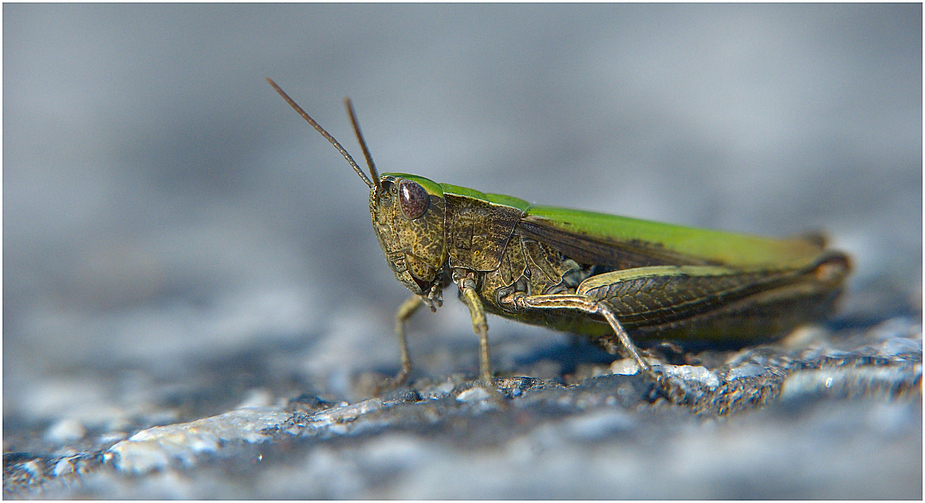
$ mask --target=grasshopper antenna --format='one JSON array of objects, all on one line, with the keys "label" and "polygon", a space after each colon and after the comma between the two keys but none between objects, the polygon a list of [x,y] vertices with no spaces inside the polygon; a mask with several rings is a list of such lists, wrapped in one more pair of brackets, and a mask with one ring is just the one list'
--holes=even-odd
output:
[{"label": "grasshopper antenna", "polygon": [[377,189],[379,189],[380,183],[379,176],[364,138],[360,129],[354,108],[350,99],[346,97],[345,101],[354,131],[357,137],[372,177],[376,185]]},{"label": "grasshopper antenna", "polygon": [[353,127],[358,137],[375,183],[371,181],[358,165],[352,157],[340,143],[319,124],[313,119],[291,98],[271,79],[268,76],[266,79],[269,83],[295,111],[336,148],[366,184],[371,188],[376,187],[378,191],[380,185],[379,178],[364,140],[361,134],[352,106],[347,99],[348,109]]}]

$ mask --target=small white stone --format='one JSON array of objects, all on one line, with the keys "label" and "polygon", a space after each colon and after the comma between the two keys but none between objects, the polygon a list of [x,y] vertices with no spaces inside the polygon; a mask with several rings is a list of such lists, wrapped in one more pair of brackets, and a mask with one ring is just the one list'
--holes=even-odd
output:
[{"label": "small white stone", "polygon": [[74,474],[75,467],[72,461],[72,458],[61,458],[55,465],[52,471],[52,474],[57,477],[64,475],[70,474]]},{"label": "small white stone", "polygon": [[86,428],[80,420],[75,418],[64,418],[51,425],[46,431],[44,435],[44,439],[51,442],[59,444],[78,440],[87,434]]},{"label": "small white stone", "polygon": [[33,459],[29,461],[22,464],[22,468],[29,473],[34,477],[39,477],[44,475],[44,470],[41,464],[38,460]]},{"label": "small white stone", "polygon": [[472,402],[481,401],[486,399],[490,397],[489,391],[484,388],[480,387],[475,387],[464,391],[459,394],[456,399],[461,402]]},{"label": "small white stone", "polygon": [[610,365],[609,370],[611,374],[622,375],[633,375],[639,372],[639,367],[634,360],[627,358],[616,360]]},{"label": "small white stone", "polygon": [[679,366],[668,365],[661,368],[666,374],[679,377],[686,381],[697,381],[709,388],[714,389],[718,387],[720,383],[719,378],[714,373],[702,366],[683,365]]},{"label": "small white stone", "polygon": [[108,450],[115,455],[114,463],[119,470],[129,472],[142,473],[165,467],[174,459],[188,466],[195,464],[197,454],[217,451],[225,442],[241,440],[250,443],[259,443],[271,439],[265,430],[278,426],[290,418],[291,414],[280,409],[270,408],[245,408],[230,411],[222,414],[185,423],[153,427],[137,432],[128,439],[117,443]]},{"label": "small white stone", "polygon": [[236,408],[268,407],[273,405],[274,396],[270,391],[265,388],[252,388],[246,392],[245,396],[241,403]]}]

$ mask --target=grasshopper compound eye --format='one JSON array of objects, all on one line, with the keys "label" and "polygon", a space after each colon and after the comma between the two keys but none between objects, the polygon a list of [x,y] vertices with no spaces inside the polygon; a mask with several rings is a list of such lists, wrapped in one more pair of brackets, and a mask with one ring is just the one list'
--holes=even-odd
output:
[{"label": "grasshopper compound eye", "polygon": [[422,186],[415,182],[408,180],[402,180],[399,185],[399,201],[402,212],[405,217],[411,220],[417,219],[425,213],[429,204],[429,196]]}]

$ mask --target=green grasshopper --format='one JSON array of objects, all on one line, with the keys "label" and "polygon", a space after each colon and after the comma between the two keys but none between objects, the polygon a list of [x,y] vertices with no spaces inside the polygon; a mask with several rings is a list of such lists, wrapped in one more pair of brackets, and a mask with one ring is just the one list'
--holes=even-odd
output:
[{"label": "green grasshopper", "polygon": [[686,346],[742,346],[780,337],[798,325],[829,315],[851,268],[846,254],[826,248],[821,236],[779,239],[694,228],[592,212],[531,204],[518,198],[435,182],[421,176],[399,173],[378,175],[349,99],[345,100],[350,119],[368,165],[370,179],[338,141],[309,116],[273,80],[267,79],[276,91],[343,156],[370,189],[369,208],[377,239],[396,278],[414,294],[396,312],[396,328],[401,350],[401,370],[395,381],[404,382],[412,368],[403,325],[422,304],[434,311],[442,304],[442,290],[455,282],[470,313],[473,328],[480,341],[480,379],[486,384],[492,383],[486,313],[587,336],[613,355],[625,351],[645,374],[659,379],[630,337],[645,342],[674,341]]}]

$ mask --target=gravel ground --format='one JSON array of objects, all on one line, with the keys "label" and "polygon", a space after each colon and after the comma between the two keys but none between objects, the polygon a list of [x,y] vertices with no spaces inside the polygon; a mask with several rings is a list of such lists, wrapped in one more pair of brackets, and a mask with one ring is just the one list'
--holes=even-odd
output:
[{"label": "gravel ground", "polygon": [[[4,496],[10,498],[525,498],[922,499],[922,5],[4,5],[3,398]],[[824,325],[800,329],[778,343],[734,352],[658,353],[683,395],[671,403],[649,381],[577,337],[489,318],[497,392],[475,385],[479,351],[464,307],[452,297],[436,315],[421,313],[408,325],[415,370],[407,387],[376,394],[375,387],[398,370],[398,349],[391,333],[393,312],[407,294],[385,265],[368,222],[365,188],[337,154],[275,95],[262,77],[272,77],[357,155],[340,99],[352,96],[378,167],[544,203],[766,235],[790,235],[823,228],[834,246],[851,254],[854,267],[839,313]]]},{"label": "gravel ground", "polygon": [[896,320],[846,338],[818,330],[811,343],[770,346],[726,356],[727,363],[712,371],[701,365],[667,365],[661,370],[675,377],[685,393],[676,403],[667,402],[643,376],[622,374],[621,360],[573,383],[522,377],[498,378],[496,392],[477,386],[459,374],[440,381],[427,381],[352,403],[305,394],[288,400],[266,388],[251,388],[242,402],[221,413],[192,420],[161,419],[163,426],[144,427],[152,411],[93,424],[70,417],[19,438],[7,433],[4,472],[4,487],[7,497],[124,498],[349,498],[452,499],[465,498],[657,498],[794,498],[919,498],[922,479],[921,327]]}]

